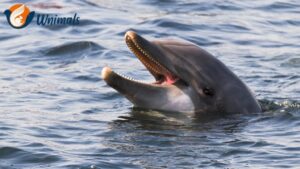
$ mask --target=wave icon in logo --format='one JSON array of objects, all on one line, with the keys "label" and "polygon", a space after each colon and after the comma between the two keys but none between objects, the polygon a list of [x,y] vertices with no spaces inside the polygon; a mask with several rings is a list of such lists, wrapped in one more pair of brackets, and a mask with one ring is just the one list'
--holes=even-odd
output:
[{"label": "wave icon in logo", "polygon": [[29,8],[26,5],[22,4],[15,4],[8,9],[4,11],[4,13],[6,16],[8,23],[14,28],[18,29],[26,27],[32,20],[35,14],[35,12],[30,12]]}]

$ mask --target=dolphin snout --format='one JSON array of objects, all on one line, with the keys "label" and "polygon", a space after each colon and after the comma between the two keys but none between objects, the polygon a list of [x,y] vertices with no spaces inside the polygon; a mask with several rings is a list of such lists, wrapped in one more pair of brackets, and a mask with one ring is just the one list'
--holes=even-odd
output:
[{"label": "dolphin snout", "polygon": [[105,81],[108,79],[112,72],[112,69],[108,67],[105,67],[102,69],[101,76]]}]

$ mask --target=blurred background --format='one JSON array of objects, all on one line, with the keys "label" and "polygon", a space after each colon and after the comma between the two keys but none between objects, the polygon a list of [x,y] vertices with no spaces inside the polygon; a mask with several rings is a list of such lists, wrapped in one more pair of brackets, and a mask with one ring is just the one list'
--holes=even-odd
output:
[{"label": "blurred background", "polygon": [[[8,24],[4,13],[0,17],[0,158],[0,168],[121,168],[278,168],[295,168],[300,165],[300,31],[300,0],[245,0],[241,1],[227,0],[195,1],[163,0],[103,1],[105,0],[51,1],[34,0],[28,1],[20,0],[33,11],[42,14],[56,14],[62,17],[69,17],[77,13],[80,18],[80,25],[71,25],[37,26],[35,17],[31,24],[22,29],[14,29]],[[129,50],[124,41],[124,33],[129,30],[133,30],[147,38],[180,38],[194,42],[214,55],[222,61],[246,83],[255,93],[264,108],[264,114],[244,115],[239,114],[215,119],[192,119],[157,111],[132,109],[131,103],[105,84],[100,77],[101,68],[108,66],[121,73],[141,80],[152,81],[152,77],[144,67]],[[0,8],[2,12],[18,2],[3,0]]]}]

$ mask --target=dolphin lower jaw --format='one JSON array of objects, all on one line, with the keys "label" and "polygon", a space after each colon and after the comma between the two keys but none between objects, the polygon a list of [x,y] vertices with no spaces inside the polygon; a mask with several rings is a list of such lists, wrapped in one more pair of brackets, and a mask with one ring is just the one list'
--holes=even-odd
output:
[{"label": "dolphin lower jaw", "polygon": [[108,67],[104,67],[102,70],[102,77],[106,82],[110,86],[126,97],[130,101],[137,107],[162,110],[168,111],[187,112],[194,112],[194,107],[195,107],[193,102],[189,96],[191,91],[188,87],[184,88],[179,86],[171,85],[167,85],[149,84],[130,79],[127,77],[117,73],[113,71]]}]

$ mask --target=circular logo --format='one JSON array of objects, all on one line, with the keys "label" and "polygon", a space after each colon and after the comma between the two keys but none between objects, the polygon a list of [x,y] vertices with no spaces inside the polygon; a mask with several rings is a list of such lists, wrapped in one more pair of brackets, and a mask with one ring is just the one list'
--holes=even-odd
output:
[{"label": "circular logo", "polygon": [[32,20],[34,16],[35,12],[30,12],[30,10],[26,5],[22,4],[15,4],[8,9],[4,11],[5,16],[6,15],[8,23],[14,28],[19,29],[24,27],[28,25]]},{"label": "circular logo", "polygon": [[22,27],[26,22],[28,16],[30,12],[29,8],[23,4],[16,4],[12,6],[9,9],[11,13],[10,17],[9,20],[10,18],[10,23],[15,27]]}]

